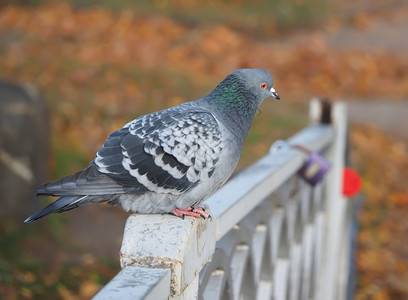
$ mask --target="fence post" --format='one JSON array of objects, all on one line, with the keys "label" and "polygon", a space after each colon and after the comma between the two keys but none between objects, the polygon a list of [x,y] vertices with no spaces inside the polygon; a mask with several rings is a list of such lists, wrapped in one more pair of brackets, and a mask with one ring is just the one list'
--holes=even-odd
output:
[{"label": "fence post", "polygon": [[[344,231],[347,214],[347,198],[343,196],[342,192],[343,178],[343,170],[345,163],[345,159],[347,135],[347,115],[346,104],[339,102],[335,102],[329,107],[330,113],[326,118],[331,122],[334,129],[334,139],[327,152],[327,157],[332,163],[332,169],[328,176],[325,187],[327,200],[326,203],[326,235],[325,242],[320,272],[320,285],[318,289],[319,293],[316,299],[325,300],[330,300],[339,299],[344,293],[343,289],[348,288],[338,283],[345,282],[344,278],[340,278],[344,272],[341,272],[342,255],[348,255],[342,251],[342,244],[344,241],[344,236],[349,233]],[[320,110],[322,118],[324,118],[324,111],[328,106],[319,105],[315,100],[312,105],[312,117],[316,117],[316,112]]]},{"label": "fence post", "polygon": [[216,240],[216,230],[215,221],[210,219],[206,220],[199,218],[186,217],[184,220],[167,214],[163,215],[130,215],[126,222],[121,252],[121,264],[123,269],[126,266],[135,266],[147,268],[169,268],[171,272],[170,299],[195,299],[198,292],[198,275],[200,271],[214,253]]}]

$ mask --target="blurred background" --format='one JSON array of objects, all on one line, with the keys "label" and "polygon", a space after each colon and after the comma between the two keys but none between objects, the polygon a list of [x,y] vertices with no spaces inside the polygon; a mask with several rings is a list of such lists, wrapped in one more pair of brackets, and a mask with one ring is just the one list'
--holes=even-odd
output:
[{"label": "blurred background", "polygon": [[33,224],[23,224],[24,218],[51,200],[33,198],[32,191],[36,185],[78,171],[86,166],[109,134],[137,116],[201,97],[209,92],[229,73],[239,68],[255,67],[268,69],[275,78],[275,87],[283,100],[264,102],[247,139],[238,169],[249,165],[265,154],[274,140],[287,138],[306,125],[309,100],[315,96],[346,101],[349,106],[351,153],[352,164],[363,176],[365,198],[359,217],[360,227],[356,260],[357,276],[355,299],[408,299],[408,159],[407,150],[408,128],[408,3],[404,0],[368,0],[342,1],[316,0],[227,0],[223,1],[181,0],[168,1],[94,0],[83,1],[0,0],[0,204],[0,299],[88,299],[119,271],[119,253],[126,214],[122,209],[98,205],[80,208],[61,215],[53,215]]}]

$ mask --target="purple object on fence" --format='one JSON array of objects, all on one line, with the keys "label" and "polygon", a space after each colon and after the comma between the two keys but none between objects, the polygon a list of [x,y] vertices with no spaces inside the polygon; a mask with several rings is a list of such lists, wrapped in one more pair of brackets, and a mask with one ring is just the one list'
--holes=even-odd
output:
[{"label": "purple object on fence", "polygon": [[329,162],[322,156],[316,152],[313,152],[299,145],[292,146],[303,151],[309,155],[307,159],[302,167],[298,172],[299,176],[300,176],[307,182],[312,186],[314,186],[323,179],[326,173],[330,170],[331,166]]}]

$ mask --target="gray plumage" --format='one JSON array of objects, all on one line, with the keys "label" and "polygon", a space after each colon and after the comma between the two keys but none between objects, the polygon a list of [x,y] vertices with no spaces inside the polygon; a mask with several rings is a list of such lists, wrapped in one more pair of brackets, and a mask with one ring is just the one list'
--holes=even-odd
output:
[{"label": "gray plumage", "polygon": [[43,209],[26,219],[25,222],[31,222],[51,213],[65,211],[87,204],[99,202],[107,202],[114,205],[121,205],[125,210],[140,213],[168,213],[177,208],[197,207],[204,199],[220,188],[231,175],[237,164],[243,144],[252,123],[253,118],[261,102],[267,97],[280,98],[273,88],[273,79],[267,71],[260,69],[242,69],[230,74],[208,95],[203,98],[140,117],[127,124],[121,129],[111,134],[88,167],[80,172],[41,186],[36,191],[37,195],[62,196]]}]

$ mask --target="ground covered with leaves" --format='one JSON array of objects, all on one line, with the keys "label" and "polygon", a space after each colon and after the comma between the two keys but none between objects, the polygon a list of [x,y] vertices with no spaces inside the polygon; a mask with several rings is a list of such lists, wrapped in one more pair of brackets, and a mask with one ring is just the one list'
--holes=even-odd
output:
[{"label": "ground covered with leaves", "polygon": [[364,184],[365,202],[361,210],[359,218],[360,224],[360,231],[358,235],[358,246],[357,259],[358,281],[356,299],[406,299],[408,295],[408,245],[407,241],[408,233],[408,196],[406,180],[408,173],[408,159],[406,141],[390,137],[371,127],[363,127],[352,130],[353,160],[363,176]]},{"label": "ground covered with leaves", "polygon": [[[380,7],[362,0],[360,11],[346,6],[330,7],[326,1],[313,1],[309,6],[298,1],[227,1],[223,3],[179,0],[174,2],[156,1],[139,5],[124,3],[113,6],[109,1],[100,1],[104,5],[86,5],[75,2],[28,1],[31,5],[17,5],[7,1],[0,3],[0,73],[3,78],[20,82],[30,82],[41,89],[50,107],[52,127],[50,167],[52,178],[64,176],[85,166],[102,144],[108,134],[137,116],[205,95],[227,74],[238,68],[259,67],[270,70],[276,80],[275,87],[283,99],[280,103],[264,103],[255,121],[244,150],[240,167],[246,166],[266,153],[273,140],[288,137],[306,124],[307,101],[314,96],[348,99],[387,99],[391,101],[403,101],[408,96],[408,54],[398,51],[390,53],[381,48],[366,49],[333,47],[327,37],[348,28],[362,32],[377,22],[390,19],[397,23],[408,15],[408,7],[384,1]],[[360,215],[361,229],[359,234],[357,259],[358,275],[356,299],[406,299],[408,295],[407,283],[408,275],[408,223],[404,217],[408,211],[408,198],[406,184],[408,165],[406,142],[398,137],[391,137],[374,127],[358,126],[352,129],[353,161],[363,175],[365,202]],[[61,240],[65,220],[57,216],[42,224],[40,233],[11,219],[1,223],[0,297],[10,299],[38,298],[45,299],[88,299],[120,269],[116,257],[101,258],[67,245]]]}]

